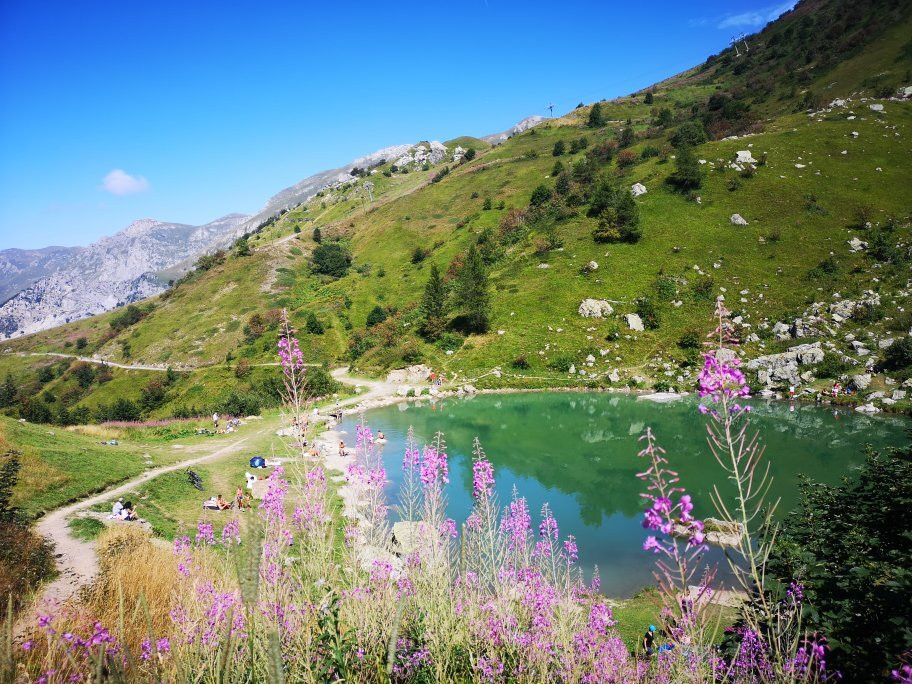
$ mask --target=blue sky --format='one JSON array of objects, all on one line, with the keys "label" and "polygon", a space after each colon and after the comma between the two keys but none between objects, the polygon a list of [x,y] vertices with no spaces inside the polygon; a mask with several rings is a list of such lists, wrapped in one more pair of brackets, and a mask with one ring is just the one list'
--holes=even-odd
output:
[{"label": "blue sky", "polygon": [[360,155],[393,144],[496,132],[531,114],[545,114],[549,101],[562,113],[579,103],[629,93],[698,63],[727,44],[732,34],[756,31],[794,3],[736,0],[699,2],[505,2],[501,0],[398,2],[296,3],[160,0],[155,3],[0,0],[0,248],[87,244],[144,216],[199,225],[231,211],[253,213],[275,192],[319,170],[339,166]]}]

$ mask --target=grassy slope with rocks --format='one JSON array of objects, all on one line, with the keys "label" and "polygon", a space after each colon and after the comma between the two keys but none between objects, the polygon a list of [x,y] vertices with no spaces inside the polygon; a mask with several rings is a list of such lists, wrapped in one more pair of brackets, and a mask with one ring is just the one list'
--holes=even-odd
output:
[{"label": "grassy slope with rocks", "polygon": [[[605,124],[588,126],[591,106],[582,107],[492,148],[477,139],[460,138],[447,144],[475,147],[478,156],[462,165],[445,162],[404,174],[385,164],[373,173],[373,204],[360,189],[360,181],[325,193],[279,217],[250,238],[251,255],[228,254],[222,262],[198,272],[164,295],[140,304],[142,319],[122,329],[112,329],[118,310],[10,342],[0,360],[0,378],[10,372],[21,391],[7,411],[17,415],[25,398],[93,410],[123,397],[141,403],[144,387],[162,371],[112,371],[113,380],[77,388],[70,362],[16,352],[69,352],[86,337],[85,353],[114,361],[172,366],[182,370],[157,401],[147,403],[146,415],[165,416],[190,407],[202,412],[222,406],[231,393],[262,398],[275,394],[273,362],[277,308],[289,308],[307,359],[377,372],[421,360],[459,380],[485,387],[605,386],[616,368],[622,385],[641,377],[654,386],[692,387],[694,346],[710,328],[713,300],[719,293],[757,338],[744,346],[749,357],[776,352],[803,341],[832,344],[827,364],[842,374],[880,353],[877,340],[905,336],[909,238],[908,139],[912,132],[912,103],[887,97],[912,82],[909,3],[882,3],[826,45],[812,35],[835,35],[857,12],[857,3],[808,1],[751,39],[750,55],[739,59],[730,48],[699,67],[633,95],[599,103]],[[592,239],[599,220],[586,212],[597,180],[573,186],[584,202],[571,213],[561,201],[560,216],[503,227],[510,210],[527,210],[535,187],[555,188],[554,161],[569,169],[596,147],[617,140],[628,122],[634,133],[631,164],[601,163],[594,174],[625,188],[641,182],[649,191],[637,198],[642,238],[634,244],[599,244]],[[432,263],[443,272],[478,239],[488,237],[492,301],[488,333],[465,335],[453,328],[435,345],[417,336],[419,301]],[[795,340],[774,338],[772,324],[801,317],[813,303],[864,298],[866,289],[881,293],[881,306],[862,311],[832,331]],[[665,182],[676,167],[675,131],[695,119],[718,138],[695,146],[703,175],[702,188],[684,194]],[[352,253],[352,268],[339,279],[313,273],[314,228],[320,228],[323,245],[337,241]],[[660,321],[657,328],[633,333],[623,319],[643,296],[650,298]],[[615,314],[606,320],[581,318],[576,307],[587,297],[612,300]],[[759,163],[752,172],[729,167],[739,150],[749,150]],[[860,356],[843,336],[874,337],[872,354]],[[366,330],[367,315],[380,305],[391,317]],[[884,249],[852,252],[847,242],[855,237]],[[321,335],[306,332],[310,313],[325,327]],[[53,365],[53,378],[38,379],[42,365]],[[445,165],[451,171],[437,183],[430,181]],[[746,226],[731,225],[735,212],[748,221]],[[587,375],[566,373],[568,360]],[[849,100],[843,108],[826,106],[836,98]],[[557,142],[564,142],[565,154],[552,156]],[[909,368],[898,368],[894,375],[903,380]],[[588,146],[572,152],[582,136]],[[875,376],[873,388],[888,388]]]}]

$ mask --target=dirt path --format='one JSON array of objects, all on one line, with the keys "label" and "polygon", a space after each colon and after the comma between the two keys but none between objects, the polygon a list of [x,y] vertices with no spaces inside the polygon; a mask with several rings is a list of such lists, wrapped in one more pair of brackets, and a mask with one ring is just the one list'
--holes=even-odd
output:
[{"label": "dirt path", "polygon": [[253,435],[273,430],[271,425],[206,454],[149,470],[126,482],[89,497],[55,510],[42,518],[35,525],[36,530],[52,542],[56,550],[59,576],[44,588],[42,599],[60,602],[65,601],[94,578],[99,570],[93,542],[76,539],[69,534],[68,518],[79,512],[97,504],[132,492],[138,486],[161,475],[225,456],[236,451]]}]

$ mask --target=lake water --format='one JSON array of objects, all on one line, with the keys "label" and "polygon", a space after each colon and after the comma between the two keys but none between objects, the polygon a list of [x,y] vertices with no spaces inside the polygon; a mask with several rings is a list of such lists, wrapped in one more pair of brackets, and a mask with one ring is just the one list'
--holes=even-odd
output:
[{"label": "lake water", "polygon": [[[382,455],[390,482],[388,489],[389,503],[395,503],[402,474],[401,466],[407,429],[412,426],[420,445],[431,442],[436,431],[443,431],[448,448],[450,474],[449,515],[461,524],[470,513],[472,482],[472,441],[477,436],[494,466],[501,507],[509,502],[514,485],[527,500],[536,528],[541,505],[549,502],[559,524],[562,539],[570,533],[577,537],[581,565],[587,573],[597,564],[604,594],[623,598],[652,581],[653,556],[641,550],[646,533],[641,524],[643,483],[634,476],[646,467],[636,455],[640,447],[637,439],[648,424],[667,451],[671,467],[680,473],[681,483],[693,497],[698,517],[715,516],[709,497],[713,482],[724,485],[720,468],[706,446],[705,418],[696,411],[696,400],[688,398],[663,405],[624,394],[596,393],[518,393],[402,404],[370,411],[364,418],[375,434],[382,429],[388,440]],[[780,498],[779,517],[797,505],[801,474],[833,485],[863,461],[867,444],[876,449],[906,444],[910,421],[899,417],[866,415],[811,406],[754,401],[751,421],[762,435],[774,480],[771,495]],[[353,444],[357,417],[348,417],[342,425],[348,444]],[[708,554],[710,560],[722,558],[716,548]]]}]

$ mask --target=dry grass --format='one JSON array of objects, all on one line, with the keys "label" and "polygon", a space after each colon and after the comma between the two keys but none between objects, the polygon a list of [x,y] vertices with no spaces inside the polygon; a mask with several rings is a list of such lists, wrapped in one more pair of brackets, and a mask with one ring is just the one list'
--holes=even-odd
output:
[{"label": "dry grass", "polygon": [[138,653],[142,640],[152,635],[160,635],[167,632],[170,626],[169,612],[172,606],[172,593],[179,579],[175,563],[169,550],[153,542],[148,534],[135,527],[115,526],[108,529],[99,536],[97,547],[100,569],[98,578],[84,593],[82,599],[87,612],[117,633],[122,631],[122,636],[128,646]]},{"label": "dry grass", "polygon": [[81,425],[65,427],[66,431],[75,433],[95,438],[107,440],[114,439],[123,439],[124,431],[118,428],[100,425],[87,424],[89,425]]}]

